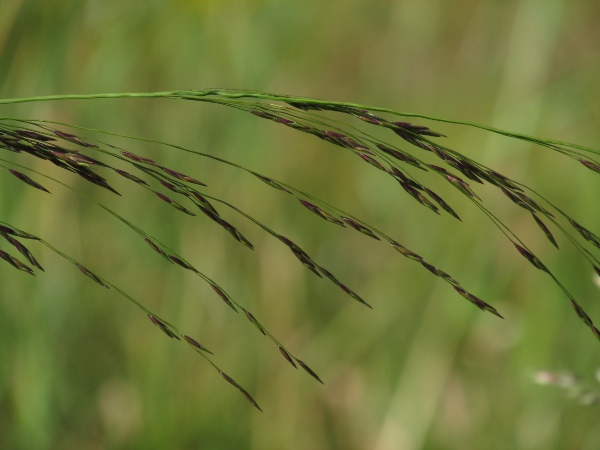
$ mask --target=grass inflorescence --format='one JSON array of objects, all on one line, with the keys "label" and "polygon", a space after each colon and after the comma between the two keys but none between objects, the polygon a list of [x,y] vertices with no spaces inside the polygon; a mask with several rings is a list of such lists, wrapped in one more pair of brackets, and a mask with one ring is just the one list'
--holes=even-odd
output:
[{"label": "grass inflorescence", "polygon": [[[504,235],[519,254],[537,269],[549,275],[566,296],[578,316],[600,341],[600,331],[582,306],[552,272],[484,203],[478,191],[482,185],[493,186],[516,205],[530,212],[534,225],[554,247],[559,248],[555,233],[562,233],[589,262],[593,270],[600,275],[600,262],[592,250],[600,248],[600,237],[531,188],[442,144],[444,135],[426,126],[410,122],[393,120],[395,116],[420,118],[477,128],[545,147],[577,161],[590,171],[600,173],[599,151],[565,142],[540,139],[476,124],[353,104],[248,91],[207,90],[122,94],[72,95],[0,100],[0,104],[77,99],[149,97],[196,101],[226,106],[315,137],[352,153],[375,170],[399,184],[402,191],[419,204],[438,215],[445,213],[462,222],[455,209],[443,197],[444,192],[436,192],[421,179],[426,172],[443,180],[447,189],[455,190],[479,208]],[[54,191],[54,184],[70,189],[104,209],[137,235],[155,253],[169,263],[190,271],[207,283],[227,307],[242,314],[259,332],[269,338],[286,361],[295,368],[300,367],[318,381],[323,382],[314,371],[281,343],[253,313],[215,281],[169,247],[105,205],[57,179],[28,167],[27,155],[44,160],[116,195],[124,195],[111,186],[111,179],[116,175],[147,190],[149,196],[166,203],[182,214],[206,218],[216,223],[236,241],[251,250],[256,248],[230,216],[242,218],[259,227],[287,248],[313,274],[334,284],[353,300],[371,309],[369,303],[288,237],[272,229],[236,205],[211,194],[210,186],[190,174],[184,174],[108,141],[112,136],[156,143],[236,168],[300,203],[311,214],[338,227],[360,232],[376,243],[385,243],[406,258],[419,264],[431,274],[449,284],[455,292],[480,309],[502,318],[494,306],[470,292],[452,276],[394,238],[362,220],[284,182],[249,169],[219,157],[177,145],[139,137],[127,136],[44,120],[4,118],[0,120],[0,148],[24,156],[16,162],[0,156],[0,167],[31,187],[49,193]],[[96,283],[106,288],[112,288],[146,313],[150,321],[168,337],[187,344],[210,363],[221,376],[240,391],[256,408],[261,409],[247,391],[211,361],[211,351],[88,268],[41,239],[4,222],[0,222],[0,237],[10,246],[0,250],[0,257],[13,267],[32,275],[42,268],[30,250],[20,240],[38,241],[63,257]],[[383,140],[357,126],[363,123],[368,128],[389,130],[389,137]],[[227,220],[222,209],[229,210]],[[435,164],[425,161],[433,158]]]}]

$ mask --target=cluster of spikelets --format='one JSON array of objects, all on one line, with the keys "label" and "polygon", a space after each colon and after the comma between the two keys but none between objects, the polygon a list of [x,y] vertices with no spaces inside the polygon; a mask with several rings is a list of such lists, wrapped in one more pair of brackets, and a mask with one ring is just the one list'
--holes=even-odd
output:
[{"label": "cluster of spikelets", "polygon": [[[181,91],[145,94],[107,94],[87,96],[61,96],[0,101],[7,103],[75,98],[138,97],[163,97],[214,103],[237,109],[311,135],[352,152],[371,166],[393,178],[407,194],[421,205],[438,214],[443,211],[461,221],[454,209],[438,194],[421,182],[415,174],[430,172],[438,176],[476,205],[501,231],[521,255],[536,268],[548,274],[566,295],[577,314],[599,340],[600,332],[578,302],[521,240],[484,206],[476,191],[477,185],[488,184],[498,189],[513,202],[531,213],[533,220],[552,244],[559,247],[548,223],[564,234],[590,263],[600,276],[600,262],[587,247],[600,247],[600,238],[530,188],[441,144],[443,135],[424,126],[387,119],[374,113],[418,117],[473,126],[543,146],[575,159],[591,170],[600,173],[600,164],[589,156],[598,153],[591,149],[562,142],[543,140],[477,125],[351,104],[243,91],[210,90],[206,91]],[[327,269],[321,266],[297,244],[265,225],[234,205],[209,195],[207,186],[199,180],[161,165],[157,162],[98,139],[85,138],[57,129],[73,126],[46,121],[6,119],[0,122],[0,149],[34,156],[80,176],[89,182],[120,195],[109,183],[112,172],[137,184],[181,212],[192,216],[199,212],[218,224],[236,240],[250,249],[255,247],[235,226],[223,218],[215,206],[228,208],[251,221],[285,245],[302,264],[317,276],[327,278],[353,299],[370,308],[368,303]],[[460,295],[480,309],[502,317],[494,307],[462,287],[457,280],[396,240],[365,222],[289,185],[215,156],[165,143],[161,144],[218,161],[247,172],[266,184],[291,196],[320,218],[341,227],[355,230],[375,240],[386,242],[402,255],[419,264],[432,274],[448,283]],[[169,337],[186,342],[212,365],[224,379],[236,387],[256,408],[261,409],[249,393],[211,361],[207,348],[146,308],[121,290],[40,238],[0,221],[0,236],[23,256],[24,261],[1,249],[0,257],[17,269],[35,275],[34,268],[44,271],[22,240],[37,240],[72,263],[84,274],[102,286],[114,289],[144,311],[152,323]],[[253,315],[214,281],[168,247],[107,207],[95,202],[139,235],[155,252],[169,262],[193,272],[210,285],[218,297],[237,313],[240,309],[257,329],[274,342],[283,357],[294,367],[300,367],[321,383],[316,373],[277,340]],[[64,183],[28,168],[26,158],[20,165],[0,157],[0,166],[33,188],[50,192],[39,178],[44,178],[74,190]],[[383,141],[354,126],[354,120],[392,131],[394,140]],[[427,163],[420,158],[428,152],[445,166]],[[567,222],[576,233],[570,233],[561,222]],[[143,141],[148,139],[113,135]],[[115,166],[116,160],[129,171]],[[96,158],[102,154],[104,162]],[[86,131],[108,134],[97,130]]]}]

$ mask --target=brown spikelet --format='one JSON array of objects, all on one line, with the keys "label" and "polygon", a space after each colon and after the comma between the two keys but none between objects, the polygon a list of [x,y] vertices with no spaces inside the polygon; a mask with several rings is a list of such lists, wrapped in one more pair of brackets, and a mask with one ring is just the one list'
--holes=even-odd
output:
[{"label": "brown spikelet", "polygon": [[24,174],[15,170],[9,169],[9,172],[16,177],[27,184],[37,189],[41,190],[45,192],[50,193],[47,189]]},{"label": "brown spikelet", "polygon": [[189,336],[187,335],[183,335],[184,338],[190,345],[210,354],[215,354],[209,350],[205,347]]},{"label": "brown spikelet", "polygon": [[323,382],[313,370],[309,367],[302,361],[298,359],[295,359],[296,363],[302,367],[305,371],[319,382],[322,384],[324,384]]},{"label": "brown spikelet", "polygon": [[97,283],[104,287],[109,288],[109,286],[103,282],[100,278],[90,271],[84,267],[77,263],[76,265],[79,270],[84,274],[93,280]]},{"label": "brown spikelet", "polygon": [[280,345],[278,345],[278,348],[283,357],[295,368],[297,368],[297,366],[294,362],[290,354]]},{"label": "brown spikelet", "polygon": [[236,312],[238,312],[237,310],[229,298],[229,297],[221,288],[214,284],[210,284],[212,288],[223,301]]},{"label": "brown spikelet", "polygon": [[409,164],[422,170],[427,171],[419,162],[417,159],[407,154],[391,148],[385,145],[381,144],[375,144],[379,149],[393,157],[401,161]]}]

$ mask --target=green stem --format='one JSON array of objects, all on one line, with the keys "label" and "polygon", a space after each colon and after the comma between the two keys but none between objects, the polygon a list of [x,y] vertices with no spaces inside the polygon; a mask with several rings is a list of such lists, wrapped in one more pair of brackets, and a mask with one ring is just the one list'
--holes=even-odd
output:
[{"label": "green stem", "polygon": [[362,109],[371,111],[387,113],[398,116],[420,118],[445,123],[468,126],[541,145],[547,144],[562,145],[581,150],[597,153],[594,149],[562,141],[542,139],[527,135],[508,131],[468,121],[449,119],[414,113],[401,112],[386,108],[369,106],[353,103],[323,100],[304,97],[298,97],[272,94],[256,91],[249,91],[218,89],[208,89],[210,90],[187,91],[173,91],[130,93],[75,94],[27,97],[10,99],[0,99],[0,104],[9,104],[63,100],[111,98],[182,98],[202,101],[202,98],[213,95],[229,99],[250,98],[287,102],[305,103],[309,104]]}]

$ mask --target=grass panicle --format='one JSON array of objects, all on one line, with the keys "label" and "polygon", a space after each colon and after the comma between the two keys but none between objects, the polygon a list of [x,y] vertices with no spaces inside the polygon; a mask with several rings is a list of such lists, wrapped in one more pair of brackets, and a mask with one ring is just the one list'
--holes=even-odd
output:
[{"label": "grass panicle", "polygon": [[[426,181],[426,175],[442,178],[447,188],[456,191],[481,211],[531,265],[548,274],[565,295],[577,315],[600,341],[600,332],[584,309],[541,260],[484,204],[482,186],[488,186],[500,192],[513,203],[532,214],[536,227],[555,248],[560,249],[556,236],[563,235],[589,261],[594,271],[600,276],[600,262],[593,251],[600,248],[600,237],[529,187],[444,145],[444,135],[427,126],[412,122],[422,119],[461,126],[468,126],[540,146],[577,161],[592,172],[600,173],[600,151],[566,142],[541,139],[477,124],[354,104],[249,91],[212,89],[201,91],[176,91],[145,93],[52,96],[0,100],[0,104],[73,99],[120,98],[165,98],[214,104],[235,109],[297,132],[308,134],[358,156],[360,160],[390,179],[400,190],[437,215],[446,214],[462,221],[456,211],[444,198],[441,190],[434,191]],[[255,246],[240,231],[250,222],[287,247],[299,262],[318,277],[334,284],[353,300],[372,309],[372,306],[328,269],[323,267],[294,241],[268,226],[234,204],[212,195],[210,186],[196,178],[127,150],[127,142],[151,142],[240,170],[299,203],[314,216],[342,228],[354,230],[370,238],[372,244],[385,243],[408,259],[419,264],[432,275],[449,284],[457,294],[481,310],[503,318],[494,306],[468,291],[451,275],[371,224],[318,198],[274,178],[254,171],[214,155],[151,139],[123,135],[39,119],[0,118],[0,149],[11,153],[0,156],[0,166],[31,187],[50,193],[47,188],[32,178],[44,178],[72,190],[98,206],[144,240],[151,249],[169,263],[194,273],[211,287],[217,296],[234,312],[243,311],[246,318],[260,333],[271,340],[285,360],[295,368],[299,367],[322,384],[321,378],[307,365],[286,348],[248,308],[232,297],[215,281],[194,267],[191,262],[111,209],[73,187],[45,174],[43,169],[31,170],[27,157],[34,157],[79,176],[90,183],[118,195],[127,196],[116,191],[110,183],[118,176],[147,191],[149,195],[198,220],[210,219],[241,244],[253,250]],[[19,239],[27,239],[41,243],[64,258],[99,286],[113,289],[147,314],[150,321],[168,337],[188,344],[255,407],[262,410],[250,394],[207,357],[214,354],[197,341],[147,309],[140,303],[112,284],[40,238],[1,221],[0,236],[23,256],[32,267],[1,249],[0,257],[14,268],[35,276],[34,269],[44,270],[32,253]],[[371,133],[379,128],[387,138],[383,140]]]}]

